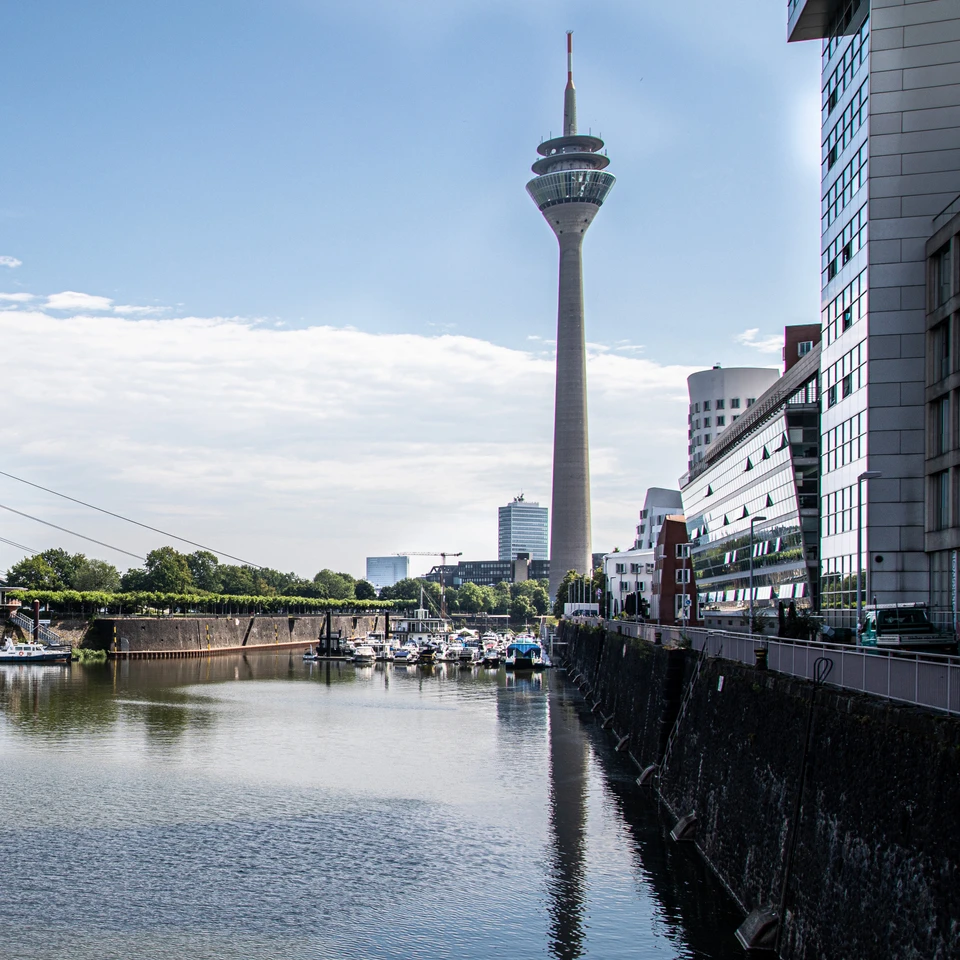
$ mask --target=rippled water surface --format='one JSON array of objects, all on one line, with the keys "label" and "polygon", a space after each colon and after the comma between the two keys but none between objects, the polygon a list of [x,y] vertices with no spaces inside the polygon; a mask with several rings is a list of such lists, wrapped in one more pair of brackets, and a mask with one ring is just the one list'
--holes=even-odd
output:
[{"label": "rippled water surface", "polygon": [[740,956],[732,936],[740,917],[693,854],[670,843],[653,800],[634,785],[635,772],[612,748],[560,671],[515,676],[448,666],[356,668],[348,664],[311,664],[286,654],[182,661],[111,663],[97,668],[0,665],[0,755],[3,761],[4,893],[0,898],[0,956],[35,958],[439,958],[726,958]]}]

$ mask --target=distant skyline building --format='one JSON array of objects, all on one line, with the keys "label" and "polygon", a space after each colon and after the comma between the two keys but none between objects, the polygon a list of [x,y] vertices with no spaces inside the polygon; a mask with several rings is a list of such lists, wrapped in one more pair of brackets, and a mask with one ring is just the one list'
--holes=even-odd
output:
[{"label": "distant skyline building", "polygon": [[525,187],[555,234],[559,244],[559,276],[553,477],[551,508],[553,512],[550,543],[550,592],[553,597],[565,573],[572,569],[584,574],[592,568],[588,429],[587,416],[586,367],[581,251],[584,234],[616,181],[605,169],[609,163],[601,138],[577,134],[576,97],[572,72],[572,33],[567,33],[567,80],[564,96],[563,136],[542,142],[537,149],[541,158],[531,166],[535,176]]},{"label": "distant skyline building", "polygon": [[536,502],[527,502],[521,494],[508,505],[500,507],[498,511],[498,560],[503,561],[512,561],[521,553],[527,553],[532,560],[548,560],[548,508],[542,507]]},{"label": "distant skyline building", "polygon": [[409,556],[388,556],[384,557],[366,557],[366,580],[378,590],[388,586],[392,586],[400,580],[405,579],[409,576]]}]

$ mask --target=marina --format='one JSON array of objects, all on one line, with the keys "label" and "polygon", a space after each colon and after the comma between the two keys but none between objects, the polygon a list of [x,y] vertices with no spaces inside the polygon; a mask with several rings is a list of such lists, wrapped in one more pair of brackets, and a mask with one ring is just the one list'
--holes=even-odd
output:
[{"label": "marina", "polygon": [[[671,845],[654,801],[635,787],[632,765],[615,752],[562,670],[508,672],[449,663],[404,668],[389,663],[303,662],[301,651],[172,660],[114,660],[92,668],[5,665],[0,672],[0,747],[8,772],[8,803],[36,814],[8,834],[8,865],[21,893],[0,903],[0,931],[10,954],[28,960],[134,955],[152,960],[179,958],[396,958],[581,957],[722,960],[739,955],[732,934],[740,917],[694,854]],[[30,904],[43,895],[61,906],[42,926],[33,921]],[[56,808],[35,803],[60,783]]]}]

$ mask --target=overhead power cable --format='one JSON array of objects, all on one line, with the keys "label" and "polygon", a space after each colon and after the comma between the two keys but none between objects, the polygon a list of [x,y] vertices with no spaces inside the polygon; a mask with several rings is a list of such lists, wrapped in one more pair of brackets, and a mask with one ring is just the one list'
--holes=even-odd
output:
[{"label": "overhead power cable", "polygon": [[10,545],[34,555],[38,554],[40,551],[34,549],[5,538],[0,537],[0,542]]},{"label": "overhead power cable", "polygon": [[138,560],[145,561],[144,557],[123,549],[76,532],[49,522],[0,503],[0,508],[34,521],[54,528],[61,531],[115,551],[133,557]]},{"label": "overhead power cable", "polygon": [[6,472],[0,470],[0,475],[17,481],[99,512],[184,543],[206,550],[219,556],[234,560],[244,565],[260,569],[262,566],[182,537],[86,502]]}]

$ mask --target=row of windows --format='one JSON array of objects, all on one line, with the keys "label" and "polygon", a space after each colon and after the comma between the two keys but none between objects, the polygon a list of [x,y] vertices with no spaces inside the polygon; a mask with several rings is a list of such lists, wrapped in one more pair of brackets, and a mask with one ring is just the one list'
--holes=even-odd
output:
[{"label": "row of windows", "polygon": [[[821,581],[821,609],[846,609],[851,610],[856,607],[857,567],[855,554],[825,558],[822,562]],[[865,575],[861,580],[861,587],[865,590],[866,582]]]},{"label": "row of windows", "polygon": [[823,234],[866,182],[868,174],[868,145],[865,141],[829,189],[822,201],[822,215],[821,228]]},{"label": "row of windows", "polygon": [[[822,90],[822,123],[826,122],[830,113],[836,106],[845,89],[849,86],[858,72],[860,67],[867,59],[869,51],[869,20],[867,20],[851,41],[841,60],[832,72]],[[847,36],[839,36],[832,39],[824,48],[824,64],[828,61],[836,51],[840,43],[847,40]]]},{"label": "row of windows", "polygon": [[953,371],[953,364],[951,352],[952,326],[956,317],[949,317],[928,331],[928,355],[929,359],[928,384],[933,384],[948,377]]},{"label": "row of windows", "polygon": [[822,325],[827,345],[833,342],[844,332],[865,316],[867,311],[867,272],[865,269],[847,285],[843,289],[827,306],[822,312]]},{"label": "row of windows", "polygon": [[866,455],[866,412],[860,412],[837,426],[824,432],[822,436],[822,473],[825,474],[857,460]]},{"label": "row of windows", "polygon": [[824,371],[823,383],[825,388],[826,408],[831,407],[857,390],[866,385],[867,380],[866,357],[866,343],[862,341]]},{"label": "row of windows", "polygon": [[821,530],[824,537],[857,529],[856,510],[856,484],[824,495],[821,500]]},{"label": "row of windows", "polygon": [[868,80],[865,81],[852,97],[850,102],[839,117],[822,144],[822,165],[821,172],[824,177],[833,167],[842,153],[851,142],[867,116]]},{"label": "row of windows", "polygon": [[827,247],[822,256],[822,286],[826,286],[836,275],[839,270],[857,253],[866,242],[867,236],[867,204],[864,204],[852,217],[842,230]]},{"label": "row of windows", "polygon": [[[689,423],[693,415],[701,412],[701,403],[697,402],[690,405],[688,416]],[[713,401],[713,409],[719,411],[725,409],[725,398],[719,398]],[[730,398],[730,409],[740,409],[741,405],[740,398]],[[711,412],[711,400],[704,400],[702,403],[703,412]],[[747,398],[747,406],[751,405],[755,402],[755,398]]]}]

